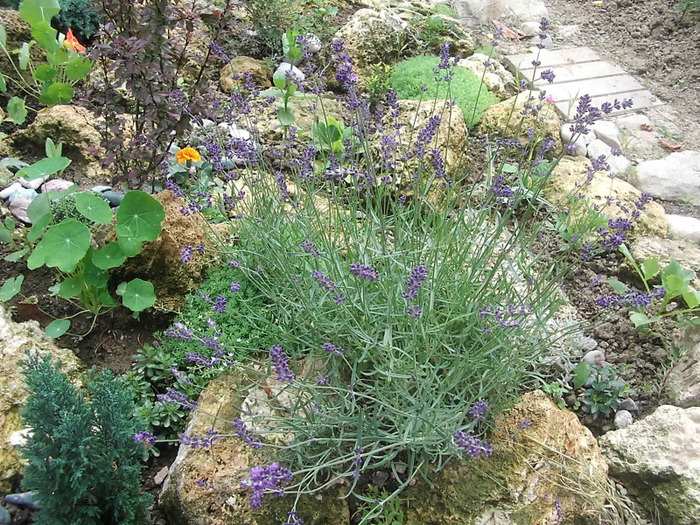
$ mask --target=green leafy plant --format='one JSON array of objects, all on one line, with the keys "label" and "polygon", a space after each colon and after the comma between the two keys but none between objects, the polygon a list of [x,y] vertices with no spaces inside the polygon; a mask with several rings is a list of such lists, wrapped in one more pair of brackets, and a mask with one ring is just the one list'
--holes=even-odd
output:
[{"label": "green leafy plant", "polygon": [[259,58],[272,55],[279,54],[281,50],[279,35],[280,29],[293,25],[297,17],[297,0],[249,0],[243,5],[250,16],[250,21],[254,30],[253,45],[248,47],[254,51],[253,55]]},{"label": "green leafy plant", "polygon": [[[678,323],[700,324],[700,293],[690,290],[690,284],[695,277],[695,272],[684,268],[674,259],[662,269],[657,258],[648,258],[640,265],[636,262],[626,246],[622,245],[620,250],[642,281],[646,292],[641,294],[620,281],[613,279],[605,281],[618,293],[617,303],[626,306],[630,306],[630,319],[637,329],[644,329],[666,317],[679,317]],[[668,311],[669,302],[682,300],[684,306]],[[651,281],[660,278],[661,285],[652,285]]]},{"label": "green leafy plant", "polygon": [[689,13],[693,13],[700,12],[700,0],[677,0],[676,2],[675,9],[682,12],[681,18],[683,18]]},{"label": "green leafy plant", "polygon": [[484,110],[499,101],[489,90],[481,89],[481,80],[472,73],[463,68],[454,68],[454,76],[450,82],[435,82],[435,74],[432,70],[440,64],[440,58],[432,56],[419,56],[397,63],[394,67],[391,77],[392,88],[396,91],[400,98],[417,100],[430,99],[454,99],[462,111],[466,122],[469,127],[475,126],[480,120]]},{"label": "green leafy plant", "polygon": [[295,121],[293,99],[298,98],[305,99],[316,98],[316,95],[307,95],[297,90],[299,86],[293,77],[290,69],[290,75],[283,71],[277,70],[273,76],[273,83],[276,87],[264,91],[260,94],[264,96],[279,98],[282,102],[277,102],[278,112],[278,118],[283,127],[288,127],[293,125]]},{"label": "green leafy plant", "polygon": [[325,120],[318,120],[312,125],[313,142],[314,146],[320,151],[328,153],[342,153],[345,149],[343,144],[344,140],[352,138],[352,129],[344,126],[342,122],[327,116]]},{"label": "green leafy plant", "polygon": [[393,70],[393,66],[383,63],[371,64],[371,74],[366,81],[366,91],[368,95],[370,104],[375,105],[380,102],[385,100],[387,94],[391,89],[391,77]]},{"label": "green leafy plant", "polygon": [[148,510],[152,497],[140,492],[140,446],[133,440],[139,424],[132,417],[133,405],[129,394],[109,371],[104,371],[88,384],[86,391],[79,390],[48,357],[29,354],[23,366],[29,394],[22,413],[23,424],[34,429],[21,451],[28,464],[25,468],[23,484],[26,489],[36,491],[41,508],[34,516],[34,522],[40,525],[93,525],[97,523],[112,525],[137,525],[150,523]]},{"label": "green leafy plant", "polygon": [[624,380],[618,378],[619,373],[613,365],[596,365],[582,362],[576,367],[573,385],[574,389],[585,388],[580,400],[593,416],[601,415],[608,416],[615,412],[623,399],[634,393]]},{"label": "green leafy plant", "polygon": [[[95,317],[118,305],[108,290],[108,270],[121,266],[127,258],[138,255],[144,241],[153,241],[159,236],[165,213],[161,204],[148,194],[136,190],[127,192],[116,215],[116,227],[117,239],[98,249],[94,248],[92,231],[87,225],[73,218],[68,218],[53,225],[50,203],[53,196],[50,192],[37,197],[29,207],[27,212],[33,224],[27,240],[36,242],[27,260],[27,267],[31,270],[44,266],[57,269],[58,283],[50,289],[53,294],[80,306],[81,310],[92,313]],[[121,298],[122,304],[133,311],[135,315],[156,303],[153,284],[140,279],[134,279],[118,285],[116,292]],[[90,192],[75,194],[75,204],[78,212],[93,223],[100,225],[110,224],[115,216],[105,200]],[[8,300],[20,291],[24,275],[6,281],[0,289],[0,300]],[[55,320],[47,326],[46,333],[51,337],[60,337],[70,328],[70,318]],[[61,160],[49,158],[44,161]]]},{"label": "green leafy plant", "polygon": [[[32,41],[23,43],[19,50],[8,49],[6,32],[4,27],[0,25],[0,48],[9,61],[15,73],[11,76],[0,75],[0,92],[7,92],[8,84],[48,106],[70,103],[74,94],[74,85],[89,74],[92,64],[90,60],[80,54],[81,46],[77,42],[66,38],[66,35],[60,34],[51,26],[51,19],[60,12],[59,0],[23,0],[19,6],[20,15],[31,27]],[[25,100],[14,95],[7,104],[8,120],[20,126],[25,120],[27,115]],[[47,64],[35,65],[32,60],[31,47],[37,45],[45,52]]]},{"label": "green leafy plant", "polygon": [[[398,497],[391,498],[388,492],[373,485],[367,485],[366,493],[361,496],[362,503],[358,508],[357,512],[363,518],[369,515],[373,515],[372,522],[377,525],[404,525],[405,521],[405,517],[401,507],[400,501]],[[381,509],[381,513],[377,516],[375,511],[377,504]]]}]

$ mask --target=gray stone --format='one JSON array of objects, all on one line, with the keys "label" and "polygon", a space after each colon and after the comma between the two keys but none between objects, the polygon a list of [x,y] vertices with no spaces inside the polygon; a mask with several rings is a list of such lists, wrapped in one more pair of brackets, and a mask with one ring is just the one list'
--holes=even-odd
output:
[{"label": "gray stone", "polygon": [[9,206],[10,212],[18,219],[27,224],[32,224],[27,214],[27,210],[29,206],[32,202],[32,200],[19,198],[15,198]]},{"label": "gray stone", "polygon": [[550,35],[548,33],[544,39],[540,39],[539,35],[534,37],[530,40],[531,44],[535,45],[540,44],[546,49],[554,49],[554,43]]},{"label": "gray stone", "polygon": [[0,525],[11,525],[12,519],[12,518],[8,510],[4,507],[0,506]]},{"label": "gray stone", "polygon": [[556,35],[562,39],[567,40],[572,38],[580,33],[581,29],[580,25],[574,24],[570,25],[563,25],[556,28]]},{"label": "gray stone", "polygon": [[36,190],[30,188],[26,188],[22,187],[13,192],[8,199],[8,201],[10,204],[16,199],[25,199],[31,201],[35,199],[38,194]]},{"label": "gray stone", "polygon": [[45,181],[49,179],[48,175],[31,180],[27,180],[22,177],[19,178],[18,181],[23,187],[29,189],[38,190]]},{"label": "gray stone", "polygon": [[596,365],[603,366],[608,363],[605,360],[605,355],[602,351],[598,350],[593,350],[586,353],[582,359],[585,362],[592,365]]},{"label": "gray stone", "polygon": [[9,186],[0,191],[0,198],[6,200],[10,198],[15,192],[16,192],[23,188],[19,182],[14,182]]},{"label": "gray stone", "polygon": [[97,193],[103,193],[107,191],[111,191],[112,187],[111,186],[103,185],[99,185],[91,188],[90,191]]},{"label": "gray stone", "polygon": [[169,472],[169,468],[168,466],[164,466],[163,468],[159,470],[157,474],[154,477],[154,484],[158,486],[160,486],[166,478]]},{"label": "gray stone", "polygon": [[700,220],[690,217],[672,214],[667,214],[666,217],[669,224],[669,232],[677,237],[688,240],[693,242],[700,243]]},{"label": "gray stone", "polygon": [[41,506],[37,498],[37,493],[32,491],[20,493],[9,494],[5,497],[5,501],[14,505],[22,507],[25,507],[36,510],[41,509]]},{"label": "gray stone", "polygon": [[[475,53],[471,56],[461,60],[457,63],[458,66],[466,68],[479,78],[482,78],[488,89],[495,94],[502,100],[512,96],[507,87],[515,84],[514,76],[499,62],[495,59],[481,53]],[[483,65],[487,61],[492,64],[488,67]]]},{"label": "gray stone", "polygon": [[470,25],[477,23],[491,23],[493,19],[501,20],[504,18],[515,18],[520,21],[526,21],[539,20],[543,17],[548,17],[548,12],[544,3],[540,0],[456,0],[452,2],[454,10],[459,14],[461,20]]},{"label": "gray stone", "polygon": [[525,36],[532,37],[536,36],[540,34],[540,21],[525,21],[520,26],[522,32]]},{"label": "gray stone", "polygon": [[74,183],[70,181],[62,179],[52,179],[44,183],[41,187],[41,192],[44,193],[51,191],[62,192],[66,191],[74,185]]},{"label": "gray stone", "polygon": [[625,410],[618,410],[614,417],[614,422],[615,428],[620,429],[626,428],[633,424],[634,420],[633,416],[629,411]]},{"label": "gray stone", "polygon": [[690,352],[683,356],[677,364],[671,371],[668,377],[667,390],[674,405],[684,408],[696,407],[700,407],[700,344],[696,344]]},{"label": "gray stone", "polygon": [[659,522],[677,525],[697,525],[697,518],[700,514],[700,419],[700,408],[683,409],[675,406],[662,405],[652,414],[626,428],[605,434],[599,441],[609,465],[610,475],[621,481],[649,511],[659,517]]},{"label": "gray stone", "polygon": [[659,198],[670,200],[700,202],[700,152],[689,150],[686,151],[675,152],[662,159],[644,161],[637,166],[636,177],[636,185],[639,189]]},{"label": "gray stone", "polygon": [[587,147],[587,157],[593,161],[594,161],[603,155],[610,168],[610,173],[621,175],[627,172],[627,170],[631,167],[631,163],[628,159],[621,155],[613,155],[611,147],[601,140],[596,138]]},{"label": "gray stone", "polygon": [[111,191],[104,191],[100,196],[109,202],[112,207],[116,207],[120,205],[124,197],[123,193]]},{"label": "gray stone", "polygon": [[642,131],[642,126],[651,126],[651,122],[649,118],[645,115],[641,114],[633,114],[629,115],[625,115],[617,118],[616,123],[619,129],[629,131],[631,132]]},{"label": "gray stone", "polygon": [[600,120],[595,122],[592,126],[593,134],[594,132],[596,138],[602,141],[612,148],[620,148],[622,144],[618,127],[614,122],[605,120]]},{"label": "gray stone", "polygon": [[277,77],[281,75],[290,75],[299,82],[304,81],[305,79],[305,74],[299,69],[295,66],[289,63],[283,62],[278,67],[274,73],[273,77]]},{"label": "gray stone", "polygon": [[618,407],[619,410],[624,410],[632,412],[635,412],[639,410],[637,405],[635,401],[631,398],[625,398],[625,399],[621,401],[620,405]]}]

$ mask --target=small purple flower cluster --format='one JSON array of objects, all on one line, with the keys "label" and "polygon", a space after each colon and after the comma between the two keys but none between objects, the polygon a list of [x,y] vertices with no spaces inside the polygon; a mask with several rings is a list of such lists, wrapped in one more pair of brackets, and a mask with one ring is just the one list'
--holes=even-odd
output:
[{"label": "small purple flower cluster", "polygon": [[378,271],[371,266],[358,263],[350,264],[350,273],[354,275],[370,282],[377,282],[381,280],[381,276]]},{"label": "small purple flower cluster", "polygon": [[[527,305],[508,305],[504,308],[502,307],[498,307],[492,310],[491,308],[487,307],[482,308],[479,312],[479,317],[483,319],[488,316],[492,316],[498,323],[501,328],[519,328],[522,322],[514,317],[527,317],[532,313],[531,308]],[[489,329],[485,327],[484,330],[485,333],[490,333]]]},{"label": "small purple flower cluster", "polygon": [[261,501],[266,491],[271,492],[277,496],[284,496],[284,490],[281,484],[288,484],[292,478],[292,474],[290,470],[279,465],[280,464],[276,462],[266,467],[253,467],[251,470],[251,477],[242,481],[240,487],[253,490],[249,497],[249,501],[252,508],[260,508]]},{"label": "small purple flower cluster", "polygon": [[181,434],[179,437],[179,443],[182,445],[189,446],[194,449],[204,448],[205,449],[209,449],[215,440],[219,439],[218,431],[214,430],[207,431],[207,436],[189,436],[186,434]]},{"label": "small purple flower cluster", "polygon": [[333,281],[320,270],[315,270],[312,274],[312,276],[320,286],[328,291],[334,291],[336,287],[336,283]]},{"label": "small purple flower cluster", "polygon": [[214,312],[218,314],[222,314],[226,309],[228,301],[225,297],[221,296],[218,296],[214,302],[213,305]]},{"label": "small purple flower cluster", "polygon": [[514,206],[515,202],[514,196],[515,197],[517,192],[515,188],[509,185],[505,175],[501,174],[494,181],[490,189],[490,191],[498,201],[500,203],[504,204],[508,207]]},{"label": "small purple flower cluster", "polygon": [[248,429],[244,421],[239,418],[234,418],[232,421],[233,427],[234,425],[236,435],[247,445],[252,447],[254,449],[259,449],[263,447],[262,443],[258,437],[254,433],[254,432]]},{"label": "small purple flower cluster", "polygon": [[172,328],[166,329],[164,333],[168,336],[178,340],[187,341],[187,342],[192,340],[194,333],[194,329],[188,329],[183,323],[179,322],[175,322]]},{"label": "small purple flower cluster", "polygon": [[411,273],[406,283],[407,291],[402,293],[403,298],[408,301],[413,301],[417,298],[420,287],[427,277],[428,273],[427,269],[424,265],[420,265],[412,269]]},{"label": "small purple flower cluster", "polygon": [[180,371],[175,367],[171,367],[171,372],[177,381],[184,385],[189,384],[191,383],[190,379],[182,372]]},{"label": "small purple flower cluster", "polygon": [[418,319],[422,315],[422,311],[418,305],[411,305],[407,310],[407,315],[413,319]]},{"label": "small purple flower cluster", "polygon": [[230,285],[230,290],[232,293],[236,293],[240,291],[241,287],[241,286],[240,282],[236,281],[232,281]]},{"label": "small purple flower cluster", "polygon": [[196,408],[197,404],[189,399],[187,395],[172,389],[168,389],[167,394],[160,394],[156,396],[157,400],[167,404],[174,405],[179,405],[183,408],[192,410]]},{"label": "small purple flower cluster", "polygon": [[485,401],[481,400],[475,403],[471,408],[469,412],[473,419],[476,421],[485,419],[485,415],[489,408],[489,404]]},{"label": "small purple flower cluster", "polygon": [[[217,366],[224,366],[229,367],[233,365],[234,361],[233,356],[229,355],[228,356],[222,348],[212,354],[212,355],[209,359],[201,354],[191,352],[185,354],[185,361],[190,362],[203,367],[205,369],[210,370]],[[207,341],[211,344],[212,340],[207,338]]]},{"label": "small purple flower cluster", "polygon": [[648,293],[633,291],[629,291],[621,296],[603,296],[596,299],[595,302],[598,306],[604,307],[619,306],[626,306],[632,308],[642,308],[649,305],[655,299],[662,299],[667,293],[663,287],[657,287]]},{"label": "small purple flower cluster", "polygon": [[294,379],[294,374],[289,367],[288,358],[283,349],[280,345],[275,345],[270,349],[269,353],[276,376],[277,380],[284,382],[292,382]]},{"label": "small purple flower cluster", "polygon": [[155,445],[157,439],[154,434],[147,432],[143,431],[136,434],[135,433],[134,440],[137,444],[142,442],[146,444],[147,446],[151,446]]},{"label": "small purple flower cluster", "polygon": [[215,485],[204,480],[200,479],[195,482],[198,486],[207,489],[214,489]]},{"label": "small purple flower cluster", "polygon": [[323,348],[326,352],[331,353],[337,356],[341,356],[344,355],[345,350],[342,348],[332,344],[333,343],[323,343]]},{"label": "small purple flower cluster", "polygon": [[302,242],[300,246],[305,252],[309,253],[314,257],[318,257],[320,256],[320,252],[316,247],[314,243],[307,240],[307,241]]},{"label": "small purple flower cluster", "polygon": [[332,55],[330,60],[336,64],[336,70],[335,79],[342,88],[348,91],[353,90],[358,80],[357,76],[354,72],[350,56],[345,50],[344,42],[341,40],[335,40],[332,44],[331,49]]},{"label": "small purple flower cluster", "polygon": [[304,523],[302,519],[298,517],[297,511],[293,510],[288,513],[288,517],[286,521],[283,525],[304,525]]},{"label": "small purple flower cluster", "polygon": [[481,457],[488,457],[492,455],[493,451],[492,445],[486,442],[472,436],[460,430],[457,430],[454,435],[455,444],[461,449],[470,457],[474,459],[478,459]]}]

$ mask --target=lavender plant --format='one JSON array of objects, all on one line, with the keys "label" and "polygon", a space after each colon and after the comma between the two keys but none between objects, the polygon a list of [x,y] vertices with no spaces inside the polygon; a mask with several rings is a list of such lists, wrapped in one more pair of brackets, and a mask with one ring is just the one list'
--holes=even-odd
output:
[{"label": "lavender plant", "polygon": [[[222,202],[235,210],[236,246],[219,246],[246,277],[246,282],[273,307],[278,340],[256,359],[232,364],[252,379],[241,391],[252,396],[262,388],[272,408],[263,415],[250,414],[242,407],[231,434],[265,453],[269,461],[254,468],[240,486],[248,490],[252,507],[260,507],[266,494],[294,494],[293,522],[298,524],[305,513],[298,500],[345,479],[356,496],[359,481],[376,469],[390,469],[397,489],[365,513],[361,523],[367,523],[417,475],[425,476],[455,455],[471,461],[486,461],[493,451],[487,435],[491,421],[523,390],[546,381],[540,369],[552,340],[558,336],[547,325],[562,301],[556,285],[568,269],[555,260],[536,257],[532,248],[538,233],[539,194],[552,169],[542,163],[552,144],[543,139],[515,148],[513,142],[492,145],[501,157],[507,149],[520,151],[518,168],[507,173],[500,158],[492,159],[509,176],[498,183],[463,185],[466,176],[445,163],[445,143],[436,139],[438,124],[450,115],[434,115],[423,128],[410,133],[401,125],[396,93],[389,93],[386,103],[373,114],[356,89],[357,78],[341,42],[333,43],[337,83],[346,90],[347,122],[358,142],[345,141],[343,153],[331,152],[323,162],[316,163],[317,149],[302,142],[295,126],[290,126],[271,166],[257,148],[240,141],[209,145],[206,152],[242,160],[234,167],[215,170],[226,184]],[[236,108],[246,108],[237,124],[251,126],[250,105],[236,98]],[[438,65],[440,79],[451,79],[449,57]],[[188,337],[198,336],[185,325],[174,327]],[[186,196],[173,181],[169,185],[180,199]],[[234,195],[243,190],[246,196],[234,202]]]}]

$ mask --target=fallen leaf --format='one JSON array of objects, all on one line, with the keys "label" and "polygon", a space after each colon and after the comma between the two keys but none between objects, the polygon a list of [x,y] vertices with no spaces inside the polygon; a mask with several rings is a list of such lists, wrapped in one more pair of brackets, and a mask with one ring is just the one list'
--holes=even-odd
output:
[{"label": "fallen leaf", "polygon": [[641,130],[646,131],[651,131],[653,130],[653,126],[649,124],[641,124],[640,127]]},{"label": "fallen leaf", "polygon": [[677,152],[683,149],[684,145],[675,145],[669,144],[663,141],[659,140],[658,143],[661,146],[674,152]]},{"label": "fallen leaf", "polygon": [[493,20],[492,22],[496,28],[500,28],[502,32],[503,37],[509,40],[520,40],[526,36],[522,33],[518,31],[513,30],[504,24],[497,20]]}]

